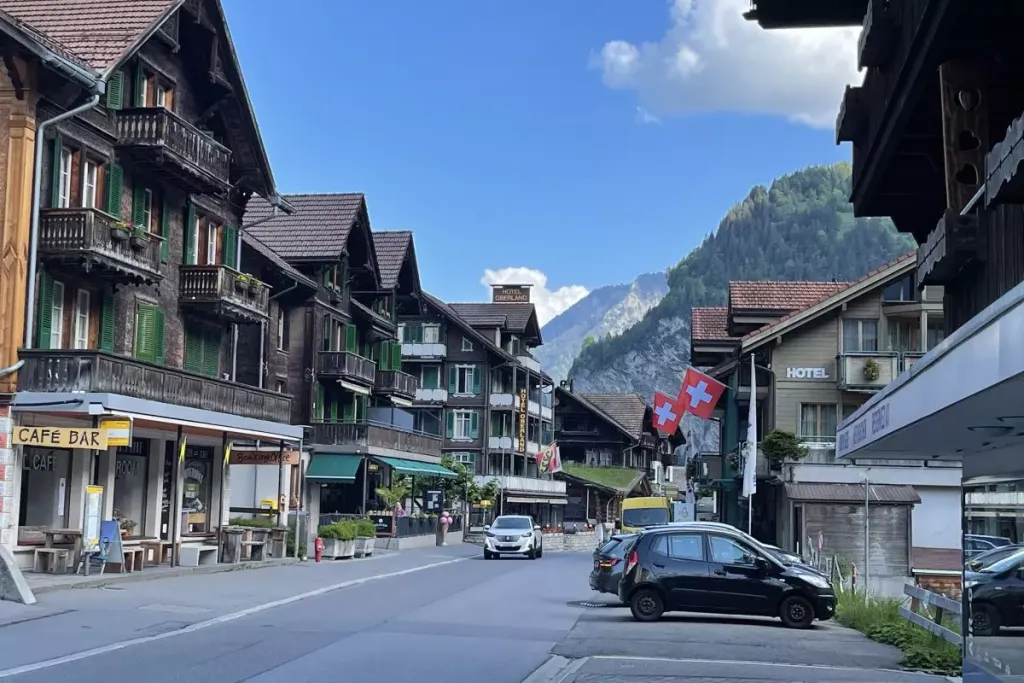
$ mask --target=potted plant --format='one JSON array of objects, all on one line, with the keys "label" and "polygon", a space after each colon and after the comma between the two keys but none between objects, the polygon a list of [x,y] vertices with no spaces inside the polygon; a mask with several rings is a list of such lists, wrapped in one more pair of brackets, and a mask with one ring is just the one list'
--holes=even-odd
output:
[{"label": "potted plant", "polygon": [[250,276],[246,274],[240,274],[236,275],[235,282],[235,287],[239,292],[243,292],[248,289],[249,285]]},{"label": "potted plant", "polygon": [[354,522],[347,520],[343,520],[336,523],[339,529],[338,534],[341,545],[341,554],[338,556],[343,559],[352,558],[355,553],[355,549],[356,527]]},{"label": "potted plant", "polygon": [[356,534],[355,543],[355,557],[366,557],[372,555],[376,538],[376,527],[372,520],[368,519],[360,519],[355,522],[355,530]]},{"label": "potted plant", "polygon": [[142,226],[135,226],[131,236],[131,246],[137,250],[144,250],[150,243],[150,236],[148,230]]},{"label": "potted plant", "polygon": [[128,240],[130,236],[130,230],[128,225],[122,221],[116,221],[111,227],[111,237],[113,241],[122,243]]},{"label": "potted plant", "polygon": [[863,375],[865,380],[869,382],[875,382],[880,377],[880,365],[872,358],[868,358],[863,365]]},{"label": "potted plant", "polygon": [[247,284],[249,292],[254,295],[258,293],[261,285],[260,281],[254,277],[250,276]]},{"label": "potted plant", "polygon": [[336,522],[318,527],[317,535],[322,539],[324,546],[323,557],[331,559],[336,559],[342,556],[342,543],[339,537],[340,530]]},{"label": "potted plant", "polygon": [[801,444],[799,439],[794,433],[779,429],[774,429],[766,434],[762,439],[760,446],[765,458],[771,463],[781,464],[786,461],[799,461],[808,455],[808,449]]}]

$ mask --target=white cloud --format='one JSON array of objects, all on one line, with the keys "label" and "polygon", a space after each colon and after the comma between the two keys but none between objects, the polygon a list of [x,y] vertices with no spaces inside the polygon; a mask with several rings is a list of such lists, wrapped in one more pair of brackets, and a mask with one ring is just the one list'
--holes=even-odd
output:
[{"label": "white cloud", "polygon": [[587,289],[580,285],[564,286],[552,291],[547,288],[548,279],[545,273],[535,269],[524,267],[506,267],[495,270],[486,269],[480,282],[487,287],[488,301],[490,294],[490,284],[531,284],[531,302],[535,304],[539,323],[543,325],[566,310],[589,293]]},{"label": "white cloud", "polygon": [[669,30],[659,42],[636,45],[619,39],[606,43],[592,61],[610,88],[636,90],[643,108],[653,116],[694,112],[729,111],[775,114],[816,127],[833,127],[846,83],[860,84],[856,66],[856,46],[859,29],[839,28],[793,30],[766,30],[741,16],[750,6],[749,0],[672,0]]},{"label": "white cloud", "polygon": [[636,122],[642,125],[657,124],[661,124],[661,120],[649,112],[648,110],[641,106],[636,106]]}]

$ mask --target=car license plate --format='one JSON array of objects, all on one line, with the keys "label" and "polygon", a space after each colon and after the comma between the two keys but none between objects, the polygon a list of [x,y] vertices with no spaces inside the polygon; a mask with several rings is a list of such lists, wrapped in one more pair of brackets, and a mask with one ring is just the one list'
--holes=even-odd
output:
[{"label": "car license plate", "polygon": [[505,536],[503,539],[503,541],[507,542],[511,542],[515,540],[516,539],[512,536]]}]

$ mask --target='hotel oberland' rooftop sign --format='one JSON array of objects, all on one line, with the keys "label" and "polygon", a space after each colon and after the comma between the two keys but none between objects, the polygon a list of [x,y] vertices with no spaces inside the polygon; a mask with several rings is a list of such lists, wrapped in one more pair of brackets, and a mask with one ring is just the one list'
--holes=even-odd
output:
[{"label": "'hotel oberland' rooftop sign", "polygon": [[530,303],[530,288],[533,285],[492,285],[492,303]]}]

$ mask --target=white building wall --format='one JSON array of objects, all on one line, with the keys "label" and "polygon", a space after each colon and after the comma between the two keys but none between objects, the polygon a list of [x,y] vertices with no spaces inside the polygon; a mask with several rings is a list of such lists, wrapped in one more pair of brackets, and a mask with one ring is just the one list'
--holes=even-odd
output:
[{"label": "white building wall", "polygon": [[916,486],[915,489],[923,501],[913,509],[912,524],[912,537],[914,545],[920,547],[955,549],[961,549],[961,488]]}]

